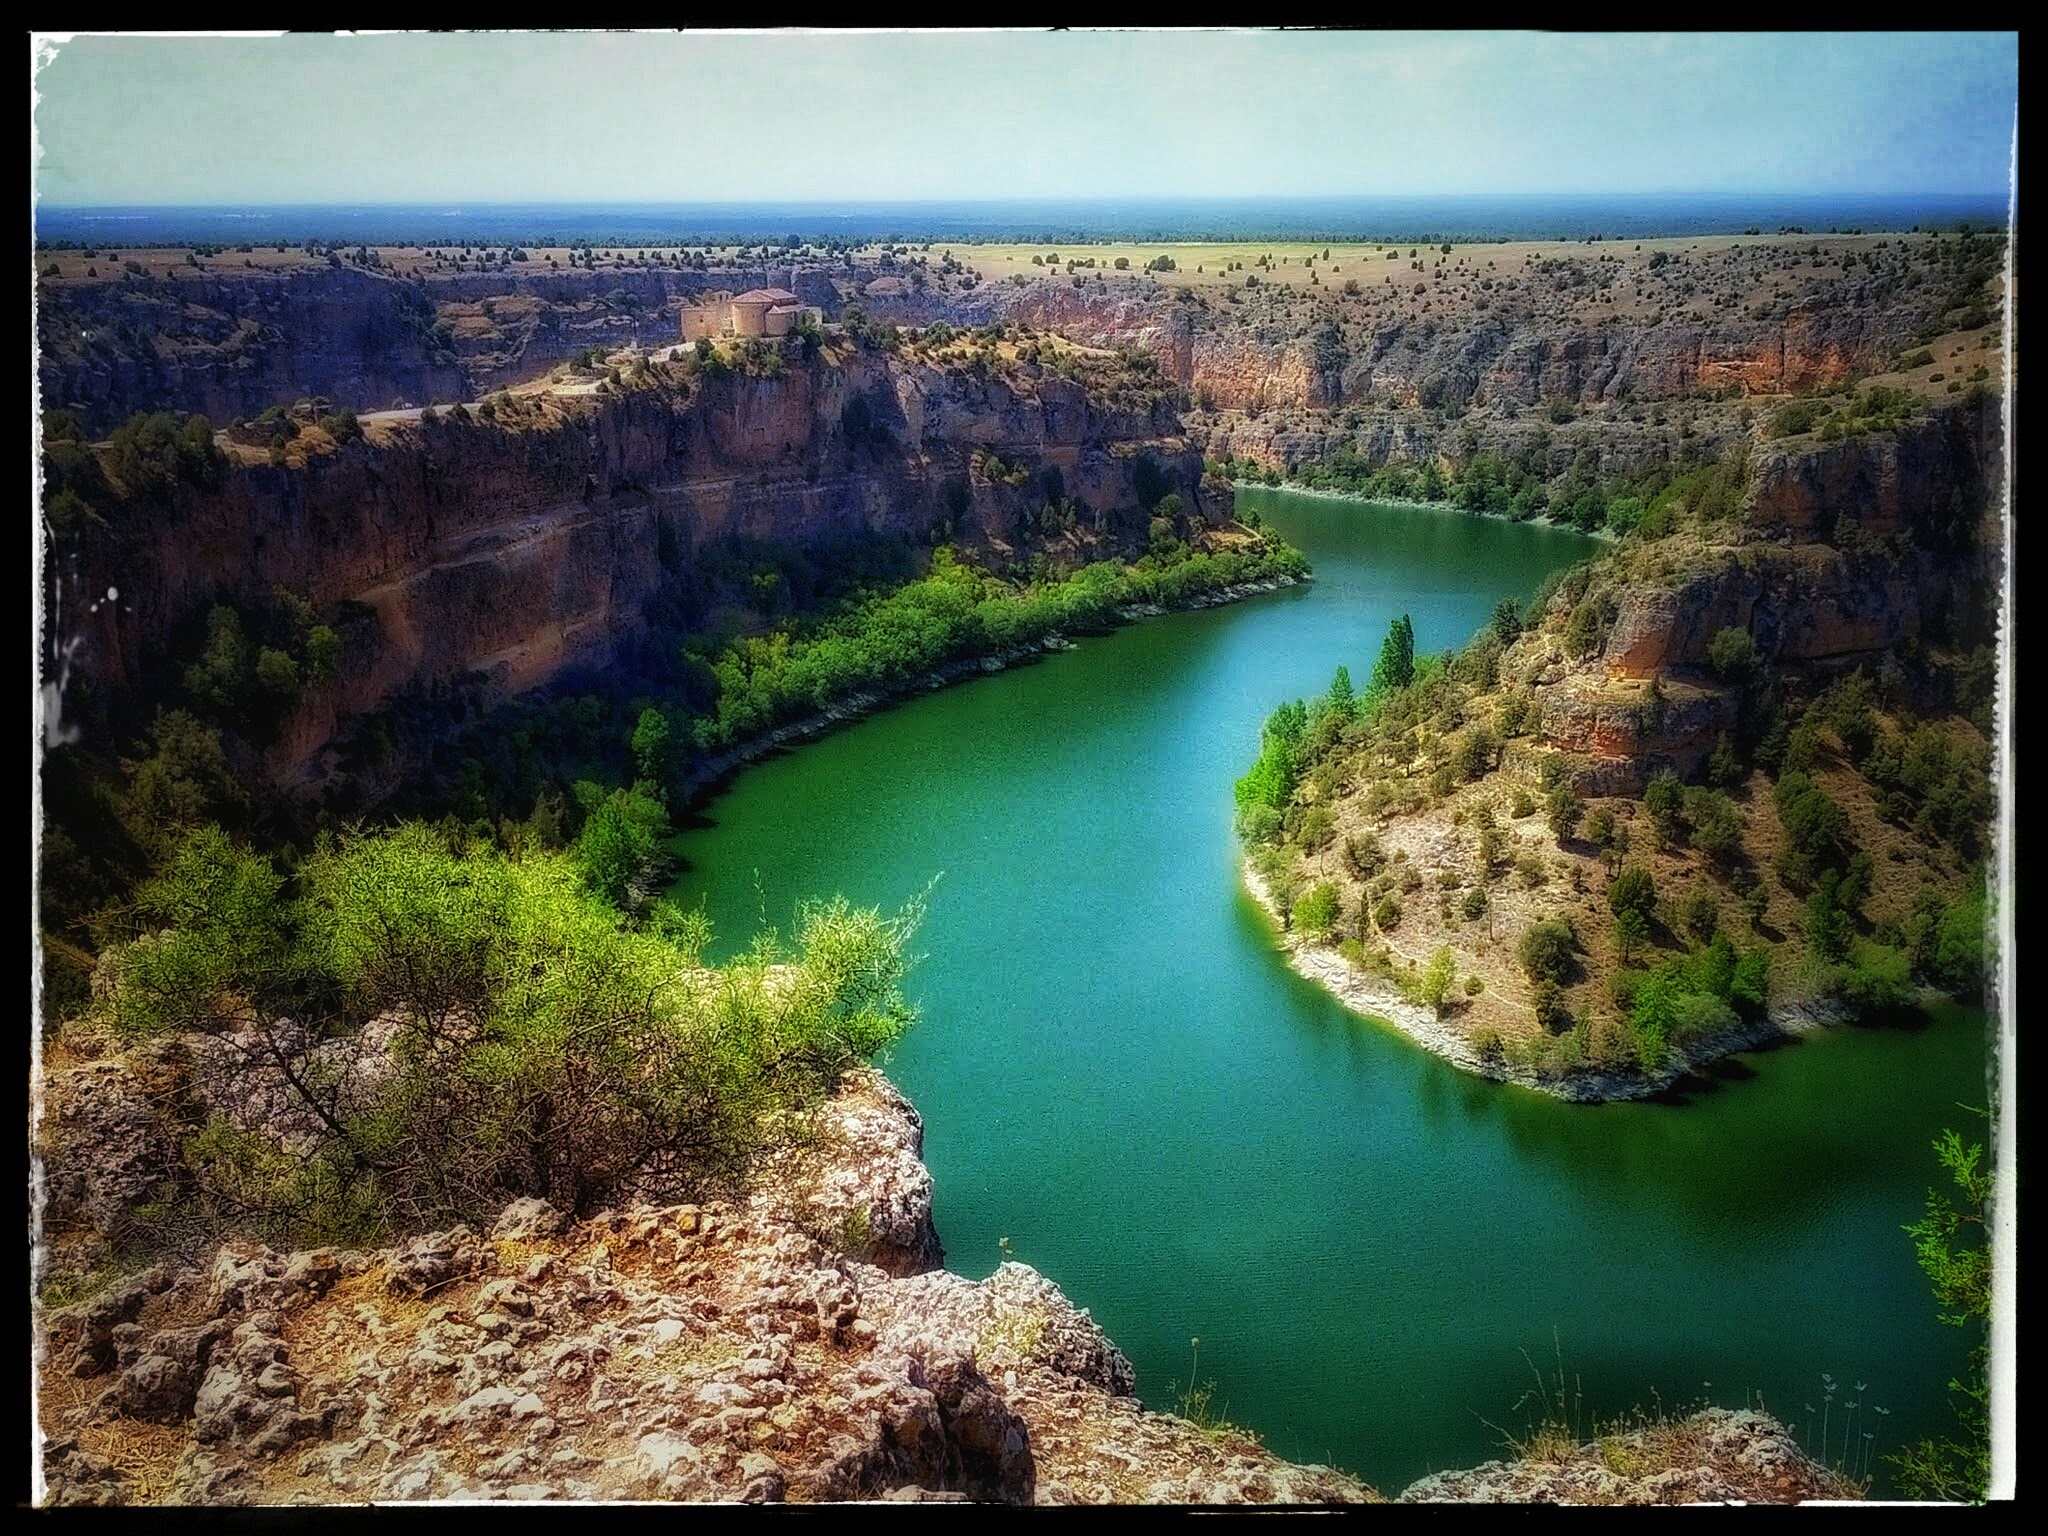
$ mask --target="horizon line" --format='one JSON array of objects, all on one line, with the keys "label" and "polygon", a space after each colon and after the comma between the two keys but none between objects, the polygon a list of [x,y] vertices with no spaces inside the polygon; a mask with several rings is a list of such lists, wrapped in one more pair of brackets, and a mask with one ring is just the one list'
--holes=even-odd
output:
[{"label": "horizon line", "polygon": [[956,196],[776,197],[738,199],[706,197],[642,198],[439,198],[396,200],[339,198],[300,200],[232,200],[152,202],[64,202],[39,200],[39,206],[68,211],[123,209],[301,208],[341,206],[418,209],[458,203],[465,207],[572,207],[651,208],[678,206],[741,207],[854,207],[877,204],[944,205],[1132,203],[1294,203],[1407,199],[1445,201],[1468,199],[1532,200],[1550,198],[1860,198],[1890,200],[1942,198],[2009,200],[2010,186],[1967,190],[1939,189],[1893,191],[1802,189],[1668,189],[1416,192],[1094,194],[1080,195],[1028,194]]}]

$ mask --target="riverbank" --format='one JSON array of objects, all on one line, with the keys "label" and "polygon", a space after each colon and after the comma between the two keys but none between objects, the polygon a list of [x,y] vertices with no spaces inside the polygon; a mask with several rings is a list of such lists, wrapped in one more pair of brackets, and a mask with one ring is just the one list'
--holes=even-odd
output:
[{"label": "riverbank", "polygon": [[1654,1072],[1621,1066],[1587,1067],[1549,1075],[1481,1052],[1463,1034],[1440,1020],[1431,1009],[1412,1003],[1391,985],[1359,971],[1334,949],[1311,942],[1286,929],[1281,912],[1247,858],[1240,861],[1240,876],[1247,890],[1279,929],[1280,943],[1296,973],[1326,989],[1350,1010],[1391,1024],[1420,1047],[1473,1075],[1528,1088],[1571,1103],[1616,1102],[1649,1098],[1723,1057],[1849,1021],[1856,1013],[1848,1005],[1827,1000],[1803,1000],[1774,1006],[1763,1017],[1668,1048],[1665,1064]]},{"label": "riverbank", "polygon": [[[985,655],[960,657],[889,688],[863,690],[849,695],[813,713],[785,723],[704,760],[683,782],[685,803],[695,799],[740,768],[790,744],[815,737],[913,695],[932,692],[972,677],[994,674],[1053,653],[1074,648],[1076,642],[1056,632],[1038,640]],[[1298,576],[1283,574],[1236,583],[1193,595],[1174,605],[1131,603],[1116,610],[1114,627],[1173,612],[1215,607],[1314,581],[1312,573]]]},{"label": "riverbank", "polygon": [[1465,508],[1448,499],[1434,501],[1387,495],[1369,495],[1357,492],[1311,487],[1287,479],[1276,485],[1261,481],[1234,479],[1232,483],[1234,491],[1248,489],[1284,492],[1305,497],[1365,504],[1422,508],[1497,521],[1554,528],[1611,544],[1619,543],[1619,536],[1606,527],[1591,531],[1581,529],[1569,520],[1555,518],[1546,512],[1527,518],[1516,519],[1509,514],[1483,509]]}]

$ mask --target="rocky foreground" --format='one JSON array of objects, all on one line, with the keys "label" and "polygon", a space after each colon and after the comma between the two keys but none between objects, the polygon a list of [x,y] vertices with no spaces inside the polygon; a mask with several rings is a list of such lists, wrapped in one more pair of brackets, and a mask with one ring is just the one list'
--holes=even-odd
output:
[{"label": "rocky foreground", "polygon": [[375,1252],[279,1252],[228,1244],[203,1269],[161,1265],[45,1319],[42,1408],[51,1503],[255,1503],[449,1499],[714,1500],[978,1499],[1011,1502],[1353,1502],[1377,1497],[1365,1484],[1327,1468],[1289,1465],[1248,1440],[1143,1409],[1128,1359],[1053,1284],[1016,1262],[977,1283],[940,1269],[917,1112],[878,1074],[861,1074],[834,1100],[818,1143],[745,1203],[619,1210],[577,1223],[538,1201],[514,1204],[487,1233],[456,1228]]},{"label": "rocky foreground", "polygon": [[[625,1208],[577,1221],[537,1200],[516,1202],[484,1233],[456,1227],[376,1251],[279,1252],[231,1242],[202,1265],[161,1264],[41,1320],[40,1404],[48,1503],[250,1504],[444,1500],[999,1501],[1009,1503],[1350,1503],[1380,1496],[1342,1471],[1284,1462],[1247,1437],[1144,1409],[1130,1363],[1087,1314],[1027,1266],[1009,1262],[978,1283],[941,1270],[918,1114],[878,1073],[859,1073],[827,1108],[817,1137],[740,1203]],[[1761,1415],[1708,1415],[1692,1437],[1594,1465],[1497,1464],[1416,1484],[1408,1499],[1632,1502],[1829,1497],[1844,1491]]]}]

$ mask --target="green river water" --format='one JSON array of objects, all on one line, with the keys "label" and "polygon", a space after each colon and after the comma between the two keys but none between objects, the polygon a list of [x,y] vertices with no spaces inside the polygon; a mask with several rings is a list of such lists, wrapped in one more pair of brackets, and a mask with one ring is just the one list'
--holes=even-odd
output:
[{"label": "green river water", "polygon": [[742,772],[679,838],[681,900],[705,902],[728,949],[766,919],[786,926],[798,898],[834,892],[893,908],[939,875],[907,991],[924,1016],[884,1065],[922,1111],[948,1267],[978,1277],[1000,1262],[999,1238],[1091,1312],[1134,1361],[1146,1404],[1168,1410],[1190,1374],[1192,1336],[1220,1407],[1291,1459],[1335,1462],[1392,1493],[1428,1471],[1477,1464],[1527,1425],[1531,1360],[1582,1385],[1587,1418],[1659,1402],[1765,1403],[1817,1447],[1824,1372],[1836,1379],[1829,1460],[1840,1460],[1849,1398],[1886,1445],[1951,1426],[1943,1385],[1964,1362],[1964,1335],[1941,1325],[1904,1233],[1937,1175],[1928,1143],[1985,1098],[1983,1014],[1947,1007],[1914,1028],[1845,1028],[1725,1062],[1710,1080],[1642,1105],[1576,1106],[1464,1075],[1292,974],[1236,873],[1231,790],[1274,703],[1323,689],[1339,660],[1363,684],[1391,617],[1409,612],[1420,652],[1464,643],[1503,596],[1526,597],[1547,571],[1598,550],[1570,532],[1441,512],[1246,490],[1241,496],[1313,561],[1316,583],[1226,607],[1147,620],[1024,668],[923,696]]}]

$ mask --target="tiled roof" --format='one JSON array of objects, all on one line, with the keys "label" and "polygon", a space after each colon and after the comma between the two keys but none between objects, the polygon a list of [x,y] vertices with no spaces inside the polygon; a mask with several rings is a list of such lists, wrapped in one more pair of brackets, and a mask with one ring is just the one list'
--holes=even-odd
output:
[{"label": "tiled roof", "polygon": [[783,289],[754,289],[740,294],[732,301],[737,303],[758,302],[767,302],[773,304],[793,304],[798,300],[795,294]]}]

